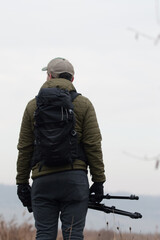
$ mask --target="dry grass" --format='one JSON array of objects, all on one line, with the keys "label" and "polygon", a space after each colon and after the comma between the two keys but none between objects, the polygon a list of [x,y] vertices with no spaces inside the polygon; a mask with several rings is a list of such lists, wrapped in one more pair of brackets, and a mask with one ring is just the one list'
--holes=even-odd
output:
[{"label": "dry grass", "polygon": [[[2,217],[0,217],[0,240],[34,240],[36,232],[34,226],[26,222],[20,225],[17,224],[15,220],[9,221],[11,222],[6,223]],[[131,228],[130,228],[128,233],[122,233],[118,227],[117,226],[116,232],[111,230],[91,231],[85,230],[84,235],[84,240],[160,240],[160,234],[150,234],[152,235],[146,234],[138,234],[132,233]],[[61,232],[59,232],[58,235],[57,240],[63,240]]]},{"label": "dry grass", "polygon": [[34,226],[28,223],[24,223],[20,225],[18,225],[14,219],[7,223],[7,221],[6,223],[2,217],[0,217],[0,240],[34,240],[35,238],[35,231]]},{"label": "dry grass", "polygon": [[83,239],[88,240],[160,240],[160,234],[150,234],[152,235],[146,234],[137,234],[133,233],[133,235],[130,231],[130,233],[121,233],[119,230],[116,232],[109,230],[102,230],[98,232],[96,231],[85,231],[84,236],[86,237]]}]

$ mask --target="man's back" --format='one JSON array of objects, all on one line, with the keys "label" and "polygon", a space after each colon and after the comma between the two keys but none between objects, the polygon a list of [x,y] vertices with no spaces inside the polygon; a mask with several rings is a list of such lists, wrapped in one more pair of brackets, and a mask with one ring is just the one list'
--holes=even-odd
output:
[{"label": "man's back", "polygon": [[[101,139],[101,136],[96,117],[94,109],[92,103],[85,96],[79,95],[73,102],[76,121],[75,129],[78,134],[78,141],[83,144],[84,149],[86,154],[91,173],[93,177],[93,181],[99,181],[103,182],[105,180],[104,173],[104,166],[102,160],[102,155],[100,143]],[[26,150],[24,154],[32,156],[33,150],[34,128],[34,114],[36,107],[36,100],[34,97],[28,104],[25,111],[23,119],[18,147],[19,152],[25,148]],[[39,173],[39,164],[32,169],[32,177],[34,178],[54,172],[57,172],[72,169],[71,165],[57,167],[51,168],[44,166]],[[74,86],[70,81],[63,79],[51,79],[50,81],[46,81],[42,86],[42,88],[50,88],[60,86],[58,87],[66,89],[69,91],[75,90]],[[87,166],[85,162],[80,159],[76,160],[73,165],[73,169],[77,169],[87,170]],[[17,177],[17,183],[23,183],[18,175]],[[26,162],[26,170],[27,168],[28,162]],[[18,156],[21,158],[21,155]],[[19,162],[21,161],[19,158]],[[27,177],[27,171],[26,174]]]}]

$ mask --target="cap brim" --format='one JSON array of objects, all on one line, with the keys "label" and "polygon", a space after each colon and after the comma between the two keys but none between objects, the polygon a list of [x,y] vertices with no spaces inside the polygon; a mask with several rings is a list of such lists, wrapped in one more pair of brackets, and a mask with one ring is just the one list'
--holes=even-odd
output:
[{"label": "cap brim", "polygon": [[47,71],[47,67],[45,67],[41,69],[43,70],[41,71]]}]

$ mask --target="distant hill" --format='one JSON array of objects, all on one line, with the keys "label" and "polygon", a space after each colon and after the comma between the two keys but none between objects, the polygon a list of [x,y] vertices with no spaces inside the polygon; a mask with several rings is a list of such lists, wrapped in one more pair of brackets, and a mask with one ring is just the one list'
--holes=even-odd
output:
[{"label": "distant hill", "polygon": [[[120,230],[124,232],[124,231],[129,232],[129,229],[131,226],[132,232],[143,233],[155,233],[156,231],[160,232],[160,196],[150,196],[144,195],[139,197],[141,198],[137,201],[131,200],[105,200],[104,203],[108,206],[115,206],[119,209],[124,210],[131,212],[139,212],[143,215],[143,219],[132,219],[128,217],[122,216],[115,214],[106,214],[102,212],[97,212],[99,211],[89,209],[87,216],[86,223],[86,228],[90,230],[100,230],[101,228],[116,230],[118,226]],[[18,224],[27,221],[34,224],[33,215],[27,212],[27,210],[23,207],[16,194],[16,186],[4,185],[0,184],[0,213],[1,217],[5,219],[8,222],[14,218]],[[130,193],[120,193],[109,193],[112,195],[130,195]]]}]

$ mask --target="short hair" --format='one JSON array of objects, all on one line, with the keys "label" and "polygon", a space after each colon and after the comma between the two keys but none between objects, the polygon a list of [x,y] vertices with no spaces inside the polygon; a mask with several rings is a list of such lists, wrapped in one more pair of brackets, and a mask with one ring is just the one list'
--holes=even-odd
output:
[{"label": "short hair", "polygon": [[58,77],[59,78],[63,78],[68,80],[71,81],[73,76],[69,73],[65,72],[64,73],[60,73]]}]

